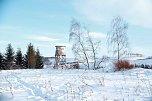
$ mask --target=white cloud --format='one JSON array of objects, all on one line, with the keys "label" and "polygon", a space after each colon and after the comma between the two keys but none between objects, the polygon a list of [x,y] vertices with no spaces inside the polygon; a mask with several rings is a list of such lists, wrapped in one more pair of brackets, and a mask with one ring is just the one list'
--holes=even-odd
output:
[{"label": "white cloud", "polygon": [[0,29],[3,30],[17,30],[18,28],[18,27],[7,25],[0,25]]},{"label": "white cloud", "polygon": [[34,43],[34,46],[39,47],[46,48],[50,48],[51,46],[50,45],[45,43],[46,44],[40,43]]},{"label": "white cloud", "polygon": [[12,42],[9,41],[2,41],[1,39],[0,44],[7,44]]},{"label": "white cloud", "polygon": [[56,41],[60,40],[56,38],[52,38],[47,36],[36,36],[32,35],[34,36],[28,36],[28,40],[29,39],[37,41],[41,41],[48,42]]},{"label": "white cloud", "polygon": [[75,6],[76,10],[81,14],[83,15],[88,19],[96,22],[102,24],[109,24],[110,22],[113,17],[119,15],[125,18],[129,24],[139,25],[140,26],[145,27],[152,28],[152,19],[151,21],[152,15],[151,11],[152,9],[152,1],[150,0],[82,0],[84,1],[81,0],[77,1],[76,0]]},{"label": "white cloud", "polygon": [[102,38],[106,38],[106,34],[97,32],[90,32],[89,34],[91,37],[101,39]]},{"label": "white cloud", "polygon": [[68,43],[63,43],[65,42],[62,43],[58,42],[60,43],[55,43],[52,45],[57,46],[65,46],[69,48],[73,47],[72,46],[72,44]]},{"label": "white cloud", "polygon": [[16,34],[21,31],[22,28],[18,26],[4,25],[0,25],[0,34]]}]

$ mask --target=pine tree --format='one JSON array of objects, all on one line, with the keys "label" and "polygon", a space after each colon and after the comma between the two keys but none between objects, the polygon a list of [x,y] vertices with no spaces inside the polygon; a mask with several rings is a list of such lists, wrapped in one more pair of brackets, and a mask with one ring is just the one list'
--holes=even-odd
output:
[{"label": "pine tree", "polygon": [[5,57],[6,61],[6,65],[7,69],[11,69],[10,68],[12,64],[13,61],[14,63],[14,51],[11,45],[12,44],[8,44],[7,48],[6,49]]},{"label": "pine tree", "polygon": [[16,65],[21,66],[19,67],[23,67],[23,56],[21,50],[22,49],[18,49],[15,56],[15,61]]},{"label": "pine tree", "polygon": [[23,68],[26,69],[28,68],[28,60],[27,55],[26,53],[23,57]]},{"label": "pine tree", "polygon": [[43,68],[43,59],[42,61],[43,58],[40,54],[39,49],[36,50],[38,51],[35,51],[34,46],[30,43],[27,48],[27,51],[25,55],[24,54],[23,65],[24,68],[35,69],[39,69]]},{"label": "pine tree", "polygon": [[[28,46],[27,52],[26,55],[25,55],[26,57],[25,57],[25,60],[27,60],[27,68],[34,69],[36,65],[36,54],[35,54],[34,46],[31,43]],[[26,55],[27,55],[27,56]]]},{"label": "pine tree", "polygon": [[43,58],[40,54],[39,49],[37,49],[36,54],[36,67],[34,68],[38,69],[42,69],[44,65],[43,62],[42,58],[43,60]]},{"label": "pine tree", "polygon": [[3,55],[4,54],[0,53],[0,70],[5,70],[5,64],[6,66],[5,61],[5,60]]}]

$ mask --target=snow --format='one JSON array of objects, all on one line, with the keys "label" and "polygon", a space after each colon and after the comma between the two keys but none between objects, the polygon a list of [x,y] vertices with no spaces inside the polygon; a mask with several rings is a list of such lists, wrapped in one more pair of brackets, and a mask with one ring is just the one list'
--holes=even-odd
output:
[{"label": "snow", "polygon": [[17,70],[13,70],[1,71],[0,74],[0,101],[115,101],[123,101],[121,100],[128,101],[151,101],[152,99],[152,70],[150,69],[144,69],[138,68],[126,71],[112,72],[108,73],[95,70],[80,70],[52,69],[46,68],[48,69],[41,69],[37,70],[33,69]]}]

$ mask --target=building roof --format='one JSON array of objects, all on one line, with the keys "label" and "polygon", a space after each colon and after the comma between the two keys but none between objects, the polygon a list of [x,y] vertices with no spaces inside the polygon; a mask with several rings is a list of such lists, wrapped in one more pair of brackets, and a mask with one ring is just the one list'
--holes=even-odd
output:
[{"label": "building roof", "polygon": [[65,46],[54,46],[57,47],[67,47]]}]

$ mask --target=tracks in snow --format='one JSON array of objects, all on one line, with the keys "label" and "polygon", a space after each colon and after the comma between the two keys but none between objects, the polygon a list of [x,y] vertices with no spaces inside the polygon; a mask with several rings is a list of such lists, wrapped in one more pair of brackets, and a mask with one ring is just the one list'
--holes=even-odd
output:
[{"label": "tracks in snow", "polygon": [[46,99],[50,98],[48,97],[50,96],[46,96],[48,95],[44,93],[45,94],[41,93],[43,92],[41,91],[39,86],[35,86],[31,84],[27,83],[21,79],[21,78],[16,75],[18,74],[13,73],[11,74],[15,77],[13,78],[16,78],[18,83],[22,85],[27,91],[29,95],[30,96],[41,97],[41,99],[43,99],[45,101],[50,101]]}]

